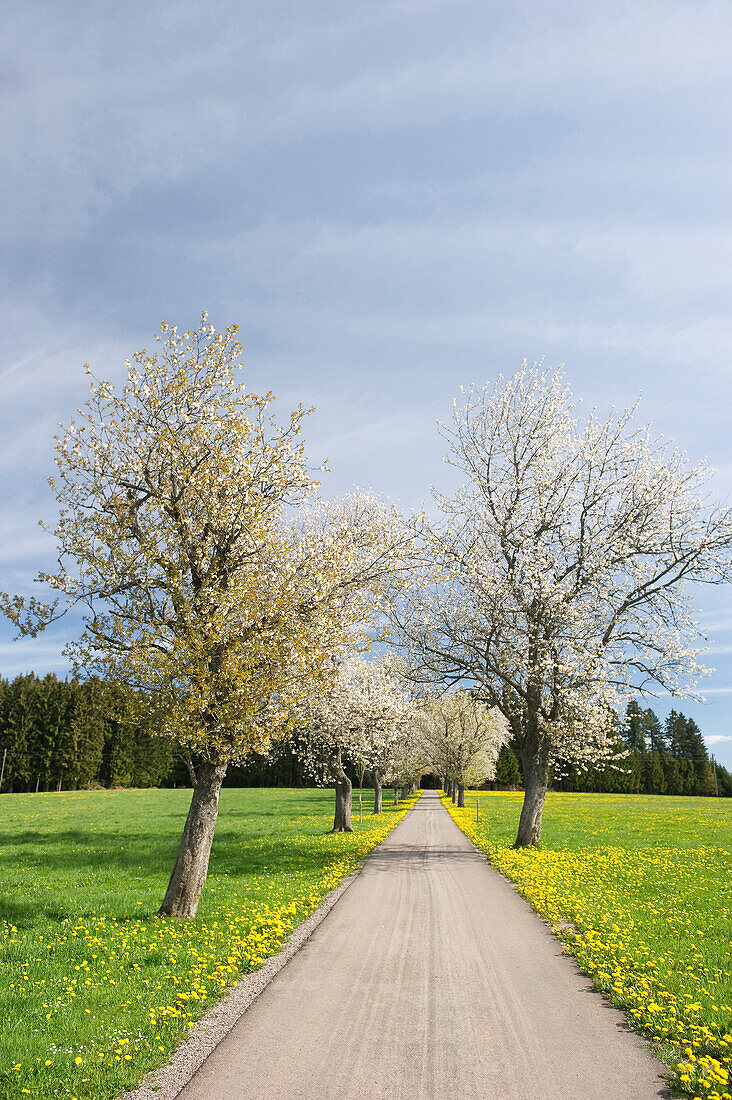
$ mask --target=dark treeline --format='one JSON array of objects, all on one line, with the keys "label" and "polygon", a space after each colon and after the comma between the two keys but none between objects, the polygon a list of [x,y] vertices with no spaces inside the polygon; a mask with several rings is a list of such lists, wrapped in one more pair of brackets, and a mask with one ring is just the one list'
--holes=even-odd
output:
[{"label": "dark treeline", "polygon": [[[618,762],[581,769],[573,765],[562,763],[555,768],[552,780],[553,789],[563,791],[605,792],[716,796],[732,797],[732,774],[709,756],[700,730],[695,721],[673,710],[663,724],[650,708],[642,709],[636,701],[631,701],[627,707],[624,722],[618,724],[618,749],[625,754]],[[507,745],[502,749],[497,766],[496,786],[519,786],[521,782],[520,754],[516,745]]]},{"label": "dark treeline", "polygon": [[[10,680],[0,677],[0,767],[5,757],[2,791],[7,793],[106,787],[191,786],[197,758],[190,760],[172,740],[154,736],[155,717],[150,707],[121,685],[94,678],[83,681],[74,679],[62,680],[51,673],[41,678],[30,672]],[[229,767],[226,786],[312,786],[296,755],[275,749],[268,757],[254,756],[242,765]]]},{"label": "dark treeline", "polygon": [[10,680],[0,679],[0,763],[5,756],[2,792],[64,790],[100,786],[155,786],[164,784],[173,773],[175,748],[171,741],[152,736],[149,719],[142,717],[132,693],[123,687],[94,678],[84,681],[58,679],[53,673],[40,678],[30,672]]},{"label": "dark treeline", "polygon": [[[5,756],[2,792],[20,792],[97,787],[191,786],[197,760],[188,759],[174,742],[154,735],[154,712],[123,686],[96,678],[59,680],[53,673],[41,678],[31,673],[7,680],[0,677],[0,764]],[[709,757],[699,728],[694,720],[672,710],[663,726],[654,712],[631,701],[618,731],[618,745],[627,753],[618,764],[579,769],[570,764],[556,767],[552,785],[555,790],[570,791],[732,796],[732,774]],[[226,786],[313,786],[299,759],[285,742],[265,757],[255,755],[239,766],[230,766]],[[500,752],[494,786],[522,786],[519,746],[508,744]]]}]

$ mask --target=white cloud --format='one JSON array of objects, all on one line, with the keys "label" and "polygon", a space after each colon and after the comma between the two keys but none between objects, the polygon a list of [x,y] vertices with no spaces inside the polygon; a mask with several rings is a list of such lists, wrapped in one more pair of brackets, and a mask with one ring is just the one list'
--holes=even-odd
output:
[{"label": "white cloud", "polygon": [[[268,313],[289,317],[292,328],[334,326],[356,333],[365,328],[422,343],[437,340],[457,346],[489,344],[499,338],[523,337],[528,355],[532,344],[539,354],[549,345],[591,352],[598,349],[683,369],[693,366],[697,384],[726,386],[732,346],[727,307],[707,309],[701,317],[688,310],[649,316],[638,304],[639,288],[667,304],[688,299],[691,286],[698,284],[707,296],[723,287],[732,298],[732,228],[680,232],[675,225],[663,230],[621,224],[608,233],[596,230],[590,217],[558,219],[458,215],[390,218],[364,224],[308,218],[268,222],[232,236],[187,239],[185,251],[213,268],[249,271],[250,257],[259,256],[262,269],[269,271],[272,291],[259,306],[249,298],[246,306],[266,322]],[[307,301],[301,301],[304,286],[311,290]]]},{"label": "white cloud", "polygon": [[656,226],[620,223],[609,229],[585,229],[578,236],[576,247],[578,252],[591,258],[593,262],[619,264],[624,268],[628,286],[633,292],[658,302],[666,308],[674,303],[688,307],[691,301],[721,292],[729,295],[730,287],[729,271],[732,266],[732,226],[715,224],[710,226],[684,227],[678,225]]},{"label": "white cloud", "polygon": [[705,742],[710,745],[714,745],[722,743],[732,742],[732,736],[726,735],[705,735],[704,738]]},{"label": "white cloud", "polygon": [[726,633],[732,630],[732,610],[726,608],[719,611],[702,611],[698,617],[701,625],[705,632],[712,636],[717,634]]},{"label": "white cloud", "polygon": [[481,24],[464,35],[447,30],[425,56],[375,65],[351,78],[332,83],[314,82],[301,86],[296,97],[287,88],[273,104],[266,123],[270,132],[280,136],[296,128],[316,133],[337,126],[387,128],[455,117],[470,118],[497,112],[508,117],[539,108],[599,104],[631,98],[641,92],[715,87],[718,95],[725,95],[716,85],[727,80],[729,59],[723,26],[732,31],[729,9],[720,3],[707,3],[705,20],[696,5],[678,3],[673,6],[650,3],[640,7],[634,5],[577,9],[573,4],[563,14],[552,9],[552,18],[490,28]]}]

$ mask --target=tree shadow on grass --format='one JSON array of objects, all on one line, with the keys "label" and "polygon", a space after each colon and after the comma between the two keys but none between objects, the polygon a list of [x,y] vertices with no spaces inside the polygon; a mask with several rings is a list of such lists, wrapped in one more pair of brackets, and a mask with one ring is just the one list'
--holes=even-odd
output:
[{"label": "tree shadow on grass", "polygon": [[39,903],[38,899],[26,899],[10,897],[6,894],[0,897],[0,918],[20,930],[29,927],[38,922],[39,918],[52,922],[60,922],[71,914],[60,905],[54,904],[50,899],[48,903]]},{"label": "tree shadow on grass", "polygon": [[[132,877],[169,874],[179,845],[179,837],[133,837],[122,831],[90,834],[80,830],[70,829],[54,833],[52,838],[39,836],[31,831],[14,835],[6,846],[6,881],[12,874],[12,867],[20,862],[35,869],[47,868],[50,882],[55,872],[71,869],[104,869],[136,872]],[[259,870],[286,873],[324,867],[327,862],[328,851],[311,845],[311,841],[330,834],[313,834],[303,842],[286,835],[274,837],[262,844],[263,836],[248,837],[229,830],[221,830],[214,839],[211,867],[218,873],[236,874]],[[333,849],[333,858],[340,857],[343,851]],[[257,841],[256,847],[249,844]]]}]

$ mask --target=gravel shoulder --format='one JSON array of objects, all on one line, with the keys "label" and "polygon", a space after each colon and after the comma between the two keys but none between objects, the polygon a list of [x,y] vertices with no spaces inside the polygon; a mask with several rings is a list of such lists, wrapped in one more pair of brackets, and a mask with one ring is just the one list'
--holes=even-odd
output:
[{"label": "gravel shoulder", "polygon": [[257,971],[242,976],[220,1001],[193,1025],[189,1034],[176,1049],[170,1062],[147,1076],[139,1088],[120,1094],[117,1100],[174,1100],[241,1017],[280,971],[298,952],[357,876],[356,872],[344,878],[337,888],[329,893],[315,912],[297,926],[281,951],[267,960]]}]

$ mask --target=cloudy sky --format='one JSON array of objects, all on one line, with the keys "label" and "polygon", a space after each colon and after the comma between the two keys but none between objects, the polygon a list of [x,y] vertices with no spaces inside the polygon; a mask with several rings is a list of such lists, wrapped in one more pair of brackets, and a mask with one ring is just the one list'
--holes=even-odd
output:
[{"label": "cloudy sky", "polygon": [[[100,374],[120,379],[123,358],[150,341],[162,318],[186,328],[207,308],[215,324],[240,323],[252,389],[273,389],[284,407],[300,401],[317,406],[307,431],[312,459],[330,459],[329,493],[367,484],[407,508],[421,504],[433,483],[445,483],[435,417],[447,415],[458,386],[518,370],[523,358],[565,363],[569,382],[588,407],[627,406],[642,393],[642,416],[696,459],[706,456],[717,470],[717,496],[730,494],[729,408],[732,386],[732,227],[729,210],[732,7],[726,2],[527,2],[509,5],[491,0],[284,0],[188,3],[30,2],[5,11],[0,117],[4,155],[0,228],[4,253],[0,345],[1,507],[0,588],[27,591],[35,571],[53,561],[53,548],[36,521],[54,514],[48,486],[54,429],[85,399],[84,361]],[[690,707],[718,758],[732,765],[732,595],[712,587],[699,593],[699,615],[711,644],[706,705]],[[31,642],[12,644],[10,631],[0,626],[0,672],[63,670],[62,646],[71,624]]]}]

